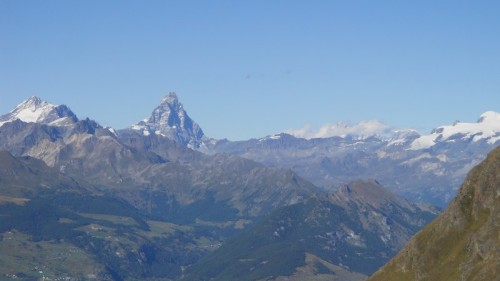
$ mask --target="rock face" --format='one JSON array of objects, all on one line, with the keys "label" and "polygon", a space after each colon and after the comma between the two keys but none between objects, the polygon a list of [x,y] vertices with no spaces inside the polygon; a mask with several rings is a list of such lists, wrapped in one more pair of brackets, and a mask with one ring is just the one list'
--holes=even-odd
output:
[{"label": "rock face", "polygon": [[202,142],[206,138],[200,126],[189,117],[182,104],[180,103],[176,94],[172,92],[162,98],[160,105],[154,109],[150,117],[132,126],[131,129],[141,131],[144,136],[152,134],[161,135],[175,141],[184,146],[192,148],[199,148]]},{"label": "rock face", "polygon": [[458,194],[445,212],[416,235],[398,255],[369,279],[370,281],[411,280],[419,281],[444,280],[458,280],[479,281],[500,280],[500,224],[498,220],[500,216],[500,146],[488,155],[487,159],[471,171],[468,175]]}]

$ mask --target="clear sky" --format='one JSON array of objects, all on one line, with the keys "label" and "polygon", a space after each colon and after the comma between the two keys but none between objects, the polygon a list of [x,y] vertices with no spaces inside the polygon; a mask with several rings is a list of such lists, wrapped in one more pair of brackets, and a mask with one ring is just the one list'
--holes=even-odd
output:
[{"label": "clear sky", "polygon": [[310,124],[314,129],[324,124],[345,121],[355,123],[363,120],[376,119],[398,128],[414,128],[426,134],[434,127],[458,120],[473,122],[486,110],[500,111],[500,1],[249,1],[113,1],[109,0],[55,1],[0,0],[0,114],[6,113],[29,96],[36,95],[55,104],[67,104],[80,118],[89,116],[104,125],[121,129],[147,117],[167,92],[175,91],[191,117],[198,123],[209,137],[237,140],[263,136]]}]

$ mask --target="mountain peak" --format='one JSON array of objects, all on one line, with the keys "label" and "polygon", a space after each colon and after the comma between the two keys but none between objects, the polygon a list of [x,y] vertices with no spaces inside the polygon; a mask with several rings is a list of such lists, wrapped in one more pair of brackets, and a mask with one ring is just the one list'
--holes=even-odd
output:
[{"label": "mountain peak", "polygon": [[19,105],[19,106],[24,105],[34,105],[49,104],[49,103],[36,96],[32,96],[30,97]]},{"label": "mountain peak", "polygon": [[171,92],[163,97],[159,105],[153,111],[150,117],[132,126],[132,129],[141,131],[145,135],[154,134],[164,136],[190,148],[199,148],[203,138],[205,138],[202,130],[199,125],[190,118],[185,110],[176,93],[175,92]]},{"label": "mountain peak", "polygon": [[4,115],[0,116],[0,126],[4,124],[18,119],[24,122],[31,123],[37,123],[53,125],[61,125],[72,124],[78,121],[78,119],[74,113],[65,105],[61,105],[57,106],[46,101],[36,96],[32,96],[21,103],[9,113]]},{"label": "mountain peak", "polygon": [[179,103],[177,95],[175,92],[170,92],[162,98],[161,104],[167,104],[174,105],[178,105]]},{"label": "mountain peak", "polygon": [[55,108],[56,106],[36,96],[31,96],[26,100],[19,104],[11,113],[15,113],[21,121],[30,122],[37,122],[43,113],[51,110]]},{"label": "mountain peak", "polygon": [[368,203],[374,206],[379,206],[388,202],[397,202],[397,204],[404,206],[408,205],[408,203],[397,196],[380,185],[379,181],[373,180],[358,180],[350,182],[349,184],[340,186],[336,193],[333,194],[333,197],[341,200],[342,201],[353,201],[351,200],[362,201]]},{"label": "mountain peak", "polygon": [[457,121],[450,125],[442,126],[432,130],[431,134],[422,136],[414,140],[411,145],[410,149],[414,150],[430,148],[438,143],[447,142],[456,142],[457,140],[477,142],[480,141],[484,141],[490,144],[494,144],[500,141],[500,113],[493,111],[487,111],[481,115],[477,122],[473,123],[461,122]]}]

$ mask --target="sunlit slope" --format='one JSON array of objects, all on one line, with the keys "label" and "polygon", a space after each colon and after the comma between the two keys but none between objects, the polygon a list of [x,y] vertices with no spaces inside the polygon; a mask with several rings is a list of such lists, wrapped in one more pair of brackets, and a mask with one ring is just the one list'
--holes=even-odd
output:
[{"label": "sunlit slope", "polygon": [[395,280],[401,281],[408,280],[439,280],[443,281],[450,280],[487,281],[500,280],[500,146],[489,154],[486,160],[472,170],[467,177],[458,194],[447,210],[433,222],[416,235],[398,255],[368,280],[372,281],[382,280],[386,281]]}]

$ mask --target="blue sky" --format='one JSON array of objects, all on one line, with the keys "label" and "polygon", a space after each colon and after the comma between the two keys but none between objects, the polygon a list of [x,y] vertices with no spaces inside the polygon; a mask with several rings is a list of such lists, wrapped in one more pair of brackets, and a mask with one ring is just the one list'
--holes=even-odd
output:
[{"label": "blue sky", "polygon": [[425,134],[436,126],[451,123],[456,120],[475,121],[483,111],[500,109],[500,1],[99,1],[31,1],[1,0],[0,5],[0,113],[6,113],[29,96],[36,95],[55,104],[66,104],[80,117],[90,117],[105,125],[120,129],[137,122],[150,114],[165,93],[175,90],[191,117],[200,124],[207,136],[235,140],[259,137],[310,124],[314,128],[341,121],[356,123],[363,120],[376,119],[398,128],[414,128]]}]

